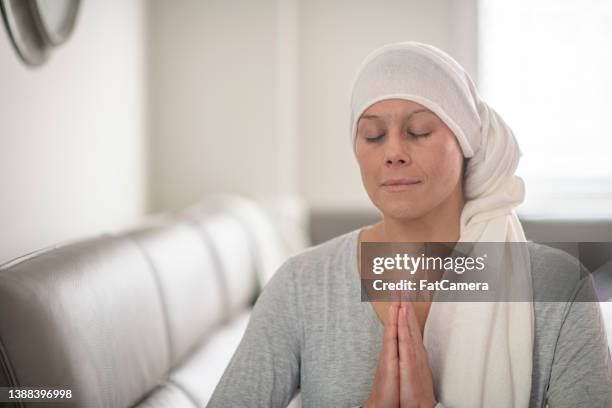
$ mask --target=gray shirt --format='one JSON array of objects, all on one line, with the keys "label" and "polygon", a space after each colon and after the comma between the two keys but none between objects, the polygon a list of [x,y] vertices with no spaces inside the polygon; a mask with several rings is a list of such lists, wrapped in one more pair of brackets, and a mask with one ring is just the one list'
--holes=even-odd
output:
[{"label": "gray shirt", "polygon": [[[244,336],[214,392],[208,407],[286,407],[299,388],[303,407],[353,407],[364,403],[370,393],[383,337],[383,325],[370,304],[361,300],[361,289],[357,265],[358,229],[312,248],[287,260],[266,286],[256,303]],[[591,275],[581,275],[575,264],[576,260],[564,252],[530,242],[534,296],[561,277],[574,283],[566,295],[567,302],[535,302],[535,336],[530,407],[612,407],[612,365],[599,304],[595,302],[575,302],[578,298],[588,299],[594,296]]]}]

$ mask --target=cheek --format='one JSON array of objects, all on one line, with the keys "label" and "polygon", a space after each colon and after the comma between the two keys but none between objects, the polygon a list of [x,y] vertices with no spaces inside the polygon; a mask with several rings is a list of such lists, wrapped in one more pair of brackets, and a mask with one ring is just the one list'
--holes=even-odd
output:
[{"label": "cheek", "polygon": [[432,177],[436,179],[440,186],[449,187],[454,187],[461,177],[461,171],[463,159],[463,155],[457,143],[454,139],[454,135],[452,140],[447,140],[440,144],[435,151],[436,152],[435,157],[430,157],[431,168],[430,168]]},{"label": "cheek", "polygon": [[362,149],[358,147],[356,151],[356,156],[357,160],[360,170],[363,182],[367,185],[373,179],[376,177],[377,168],[376,164],[377,160],[373,152]]}]

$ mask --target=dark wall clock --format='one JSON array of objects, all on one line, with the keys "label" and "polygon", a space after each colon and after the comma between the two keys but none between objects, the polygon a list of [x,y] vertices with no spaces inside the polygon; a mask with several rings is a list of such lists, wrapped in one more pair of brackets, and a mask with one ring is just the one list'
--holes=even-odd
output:
[{"label": "dark wall clock", "polygon": [[48,59],[54,48],[65,42],[70,36],[74,28],[81,0],[0,0],[0,6],[4,22],[14,47],[21,58],[27,64],[33,66],[40,65]]}]

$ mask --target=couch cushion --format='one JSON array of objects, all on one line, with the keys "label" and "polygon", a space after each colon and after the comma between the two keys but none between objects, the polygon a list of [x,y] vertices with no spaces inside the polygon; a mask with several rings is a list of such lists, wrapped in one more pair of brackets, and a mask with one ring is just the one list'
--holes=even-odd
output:
[{"label": "couch cushion", "polygon": [[192,395],[202,406],[206,405],[230,360],[238,346],[246,329],[251,310],[244,310],[236,315],[232,321],[218,330],[203,343],[201,347],[197,350],[179,367],[171,375],[171,380]]},{"label": "couch cushion", "polygon": [[[160,301],[158,285],[150,265],[135,244],[126,238],[103,237],[87,240],[31,255],[6,264],[0,268],[0,347],[3,371],[0,375],[0,385],[61,387],[73,389],[72,406],[87,407],[127,407],[135,404],[166,377],[170,359],[162,305]],[[37,407],[45,405],[31,403]]]},{"label": "couch cushion", "polygon": [[143,251],[150,263],[159,282],[160,294],[166,313],[172,362],[173,366],[181,361],[192,348],[209,332],[226,318],[219,266],[215,262],[215,255],[210,247],[206,245],[197,229],[189,222],[176,220],[147,226],[127,232],[126,236],[132,238]]},{"label": "couch cushion", "polygon": [[[244,229],[248,243],[252,250],[254,268],[257,275],[259,288],[263,288],[285,259],[292,254],[292,250],[297,248],[291,248],[283,240],[273,221],[261,206],[250,200],[243,197],[229,194],[219,194],[206,199],[182,212],[186,217],[196,220],[201,220],[206,218],[211,214],[222,212],[236,219]],[[299,225],[291,225],[293,230],[300,231]],[[298,249],[303,249],[306,245]]]},{"label": "couch cushion", "polygon": [[222,271],[223,283],[225,289],[226,309],[230,317],[252,304],[258,292],[258,285],[256,272],[255,249],[251,244],[248,231],[242,223],[234,216],[226,212],[219,211],[198,216],[191,216],[190,221],[199,231],[204,241],[213,249],[219,269]]}]

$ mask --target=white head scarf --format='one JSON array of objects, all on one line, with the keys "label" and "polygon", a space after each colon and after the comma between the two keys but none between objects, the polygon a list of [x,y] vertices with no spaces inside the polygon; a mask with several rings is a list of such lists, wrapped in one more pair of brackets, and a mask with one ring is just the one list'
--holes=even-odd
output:
[{"label": "white head scarf", "polygon": [[[361,65],[353,82],[351,101],[351,139],[354,149],[358,120],[367,108],[378,101],[389,99],[402,99],[417,102],[435,113],[454,133],[465,157],[470,158],[465,172],[464,189],[465,203],[460,220],[460,242],[525,242],[524,231],[513,209],[524,200],[524,183],[515,173],[521,153],[511,130],[496,112],[481,99],[471,78],[453,58],[435,47],[415,42],[403,42],[384,46],[372,52]],[[433,302],[429,313],[423,338],[428,354],[438,400],[448,407],[527,407],[530,399],[533,343],[533,305],[529,302],[506,302],[508,293],[531,293],[531,279],[528,254],[523,253],[518,257],[514,253],[498,270],[509,291],[499,294],[498,302],[483,303]]]}]

